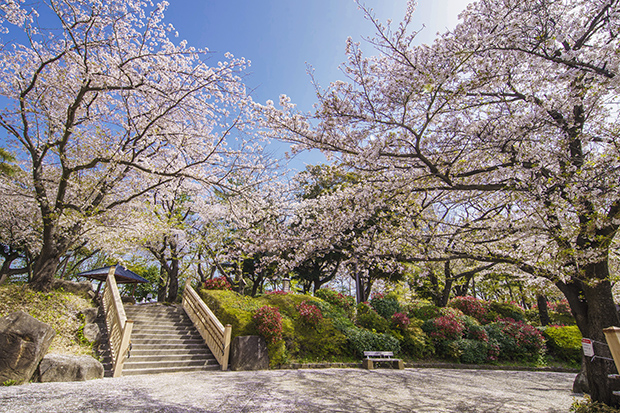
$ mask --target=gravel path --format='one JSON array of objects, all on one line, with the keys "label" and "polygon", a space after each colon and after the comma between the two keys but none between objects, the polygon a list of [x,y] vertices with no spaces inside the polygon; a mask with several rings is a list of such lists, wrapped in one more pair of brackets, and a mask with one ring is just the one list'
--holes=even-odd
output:
[{"label": "gravel path", "polygon": [[134,376],[68,383],[34,383],[20,386],[0,387],[0,413],[129,412],[180,412],[184,413],[215,412],[451,412],[557,412],[567,413],[575,395],[571,393],[573,373],[526,372],[520,371],[415,369],[397,370],[326,369],[322,370],[276,370],[249,372],[205,372]]}]

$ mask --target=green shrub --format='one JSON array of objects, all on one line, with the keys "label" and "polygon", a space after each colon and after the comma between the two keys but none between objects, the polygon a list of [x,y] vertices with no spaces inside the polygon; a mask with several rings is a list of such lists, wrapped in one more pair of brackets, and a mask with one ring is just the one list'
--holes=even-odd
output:
[{"label": "green shrub", "polygon": [[548,302],[549,314],[551,324],[567,326],[570,325],[576,325],[576,321],[573,316],[568,302],[566,299],[555,302]]},{"label": "green shrub", "polygon": [[478,341],[484,342],[488,342],[489,338],[488,334],[484,328],[484,327],[478,324],[469,324],[471,325],[466,325],[466,329],[465,338]]},{"label": "green shrub", "polygon": [[400,352],[400,345],[398,340],[389,334],[379,334],[362,328],[354,327],[346,330],[345,332],[351,351],[358,357],[363,357],[364,351],[393,351],[395,354]]},{"label": "green shrub", "polygon": [[492,302],[488,303],[489,313],[487,318],[491,321],[495,321],[498,319],[506,318],[510,318],[519,321],[526,321],[525,310],[524,310],[516,304],[508,303]]},{"label": "green shrub", "polygon": [[260,301],[265,303],[270,306],[277,307],[282,314],[292,319],[298,318],[299,314],[297,307],[302,303],[306,301],[311,304],[314,304],[315,298],[309,295],[289,293],[285,294],[272,293],[260,297]]},{"label": "green shrub", "polygon": [[554,311],[549,311],[549,317],[552,325],[556,325],[565,326],[576,325],[576,321],[571,314],[562,313]]},{"label": "green shrub", "polygon": [[278,365],[287,363],[289,359],[285,342],[286,341],[282,339],[275,342],[268,343],[267,348],[268,348],[269,362],[269,366],[273,367]]},{"label": "green shrub", "polygon": [[203,300],[223,325],[230,324],[232,327],[232,338],[239,336],[252,335],[257,335],[255,324],[252,319],[254,312],[260,308],[263,304],[258,300],[245,296],[240,295],[234,291],[220,290],[210,290],[202,289],[198,292]]},{"label": "green shrub", "polygon": [[415,318],[426,321],[440,316],[440,308],[434,305],[430,304],[423,304],[421,305],[415,305],[409,309],[408,314],[409,318]]},{"label": "green shrub", "polygon": [[552,326],[547,328],[542,332],[547,341],[547,345],[549,352],[560,359],[571,362],[577,363],[581,363],[581,342],[582,336],[577,326]]},{"label": "green shrub", "polygon": [[339,317],[335,317],[331,318],[332,323],[335,328],[342,332],[343,332],[347,329],[354,327],[355,327],[355,324],[348,318],[341,316]]},{"label": "green shrub", "polygon": [[401,312],[401,307],[396,299],[388,295],[377,293],[373,297],[370,301],[372,308],[382,317],[387,320],[391,320],[392,316],[396,313]]},{"label": "green shrub", "polygon": [[494,323],[489,324],[484,327],[490,339],[497,343],[500,349],[499,359],[514,360],[537,361],[544,352],[545,349],[544,338],[540,332],[535,328],[521,321],[517,321],[510,319],[501,319]]},{"label": "green shrub", "polygon": [[382,317],[375,311],[371,309],[370,311],[364,312],[358,315],[356,320],[358,325],[369,330],[373,330],[380,333],[383,333],[388,331],[390,327],[390,323]]},{"label": "green shrub", "polygon": [[295,345],[290,347],[294,347],[293,355],[300,358],[320,361],[337,358],[347,353],[347,337],[340,331],[336,328],[330,319],[322,319],[317,325],[311,326],[301,320],[295,321]]},{"label": "green shrub", "polygon": [[486,362],[488,357],[488,349],[489,347],[487,343],[483,341],[468,339],[461,339],[456,341],[460,355],[459,359],[462,363],[469,364],[481,364]]},{"label": "green shrub", "polygon": [[399,330],[402,336],[400,341],[401,351],[405,354],[413,358],[419,359],[422,358],[426,358],[432,355],[435,350],[431,340],[418,325],[409,324],[406,329]]},{"label": "green shrub", "polygon": [[342,311],[350,318],[353,316],[353,311],[355,308],[355,301],[354,297],[342,294],[330,289],[326,288],[322,288],[315,292],[315,297],[321,298],[323,300]]}]

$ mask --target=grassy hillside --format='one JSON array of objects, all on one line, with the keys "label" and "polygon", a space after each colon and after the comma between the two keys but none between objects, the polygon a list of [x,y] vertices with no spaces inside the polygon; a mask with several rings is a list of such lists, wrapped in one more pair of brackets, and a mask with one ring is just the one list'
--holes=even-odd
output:
[{"label": "grassy hillside", "polygon": [[4,317],[13,312],[21,310],[29,314],[40,321],[47,323],[56,331],[56,335],[50,347],[49,352],[54,353],[84,355],[93,355],[92,346],[88,343],[81,339],[80,331],[83,324],[79,316],[80,311],[86,308],[94,306],[91,301],[76,295],[59,291],[54,291],[47,293],[36,292],[23,285],[6,285],[0,287],[0,317]]}]

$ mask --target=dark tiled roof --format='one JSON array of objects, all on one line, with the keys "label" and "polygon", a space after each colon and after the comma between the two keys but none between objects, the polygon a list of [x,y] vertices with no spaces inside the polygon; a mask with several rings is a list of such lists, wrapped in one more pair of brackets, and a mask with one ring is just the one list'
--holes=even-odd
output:
[{"label": "dark tiled roof", "polygon": [[[145,283],[150,282],[133,272],[124,268],[123,266],[117,265],[115,271],[115,276],[117,283],[123,284],[134,283]],[[78,276],[105,281],[110,270],[111,266],[106,267],[84,272],[78,274]]]}]

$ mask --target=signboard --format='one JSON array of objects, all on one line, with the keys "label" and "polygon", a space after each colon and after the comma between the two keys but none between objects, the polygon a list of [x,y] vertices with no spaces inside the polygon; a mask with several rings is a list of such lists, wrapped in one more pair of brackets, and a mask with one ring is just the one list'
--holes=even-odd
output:
[{"label": "signboard", "polygon": [[582,342],[583,354],[587,357],[593,357],[594,355],[593,341],[592,340],[587,338],[583,338],[581,342]]}]

